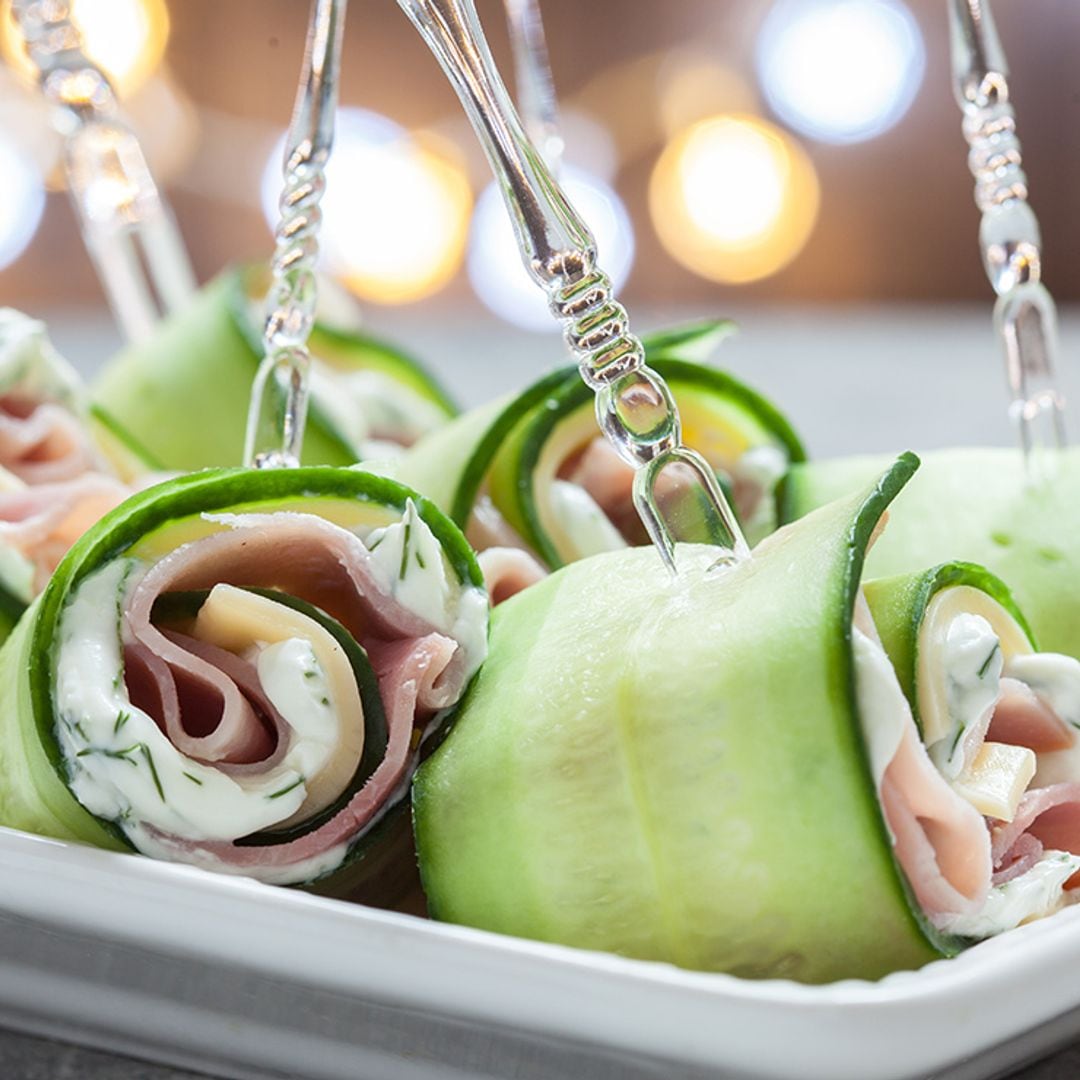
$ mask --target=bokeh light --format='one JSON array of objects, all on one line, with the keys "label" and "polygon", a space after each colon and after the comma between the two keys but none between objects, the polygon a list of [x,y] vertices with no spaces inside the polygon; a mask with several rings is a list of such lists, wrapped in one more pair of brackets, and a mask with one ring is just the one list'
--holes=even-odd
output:
[{"label": "bokeh light", "polygon": [[[163,58],[169,33],[169,18],[165,0],[72,0],[72,16],[81,31],[87,55],[105,71],[119,94],[126,96],[140,87],[159,66]],[[35,71],[25,53],[23,38],[11,14],[11,0],[3,0],[0,10],[0,51],[7,62],[30,81],[35,81]]]},{"label": "bokeh light", "polygon": [[[476,294],[489,309],[508,322],[528,330],[557,332],[560,328],[549,309],[546,296],[525,270],[519,254],[510,220],[497,185],[492,183],[477,201],[470,232],[467,264],[469,277]],[[570,201],[589,225],[597,244],[600,264],[611,279],[616,292],[624,284],[633,264],[634,240],[632,225],[624,205],[612,188],[598,177],[573,166],[563,167],[560,183]]]},{"label": "bokeh light", "polygon": [[[411,134],[385,117],[355,107],[339,110],[333,155],[327,169],[327,189],[322,203],[324,227],[321,239],[325,267],[361,298],[385,304],[399,304],[421,299],[439,290],[452,278],[463,258],[472,202],[471,189],[462,167],[442,148]],[[267,222],[274,228],[278,219],[278,201],[281,191],[284,136],[272,151],[263,174],[262,199]]]},{"label": "bokeh light", "polygon": [[898,0],[779,0],[766,16],[758,41],[757,64],[761,84],[770,106],[785,123],[804,134],[824,142],[847,143],[873,138],[893,126],[908,110],[921,83],[925,68],[925,49],[919,29],[909,10]]},{"label": "bokeh light", "polygon": [[669,143],[657,163],[650,181],[649,201],[652,218],[663,246],[678,262],[707,279],[729,283],[744,283],[771,275],[786,265],[801,251],[813,228],[819,204],[819,185],[812,164],[797,142],[772,124],[747,114],[711,117],[688,128]]},{"label": "bokeh light", "polygon": [[45,195],[43,179],[36,166],[6,136],[0,135],[0,268],[6,267],[20,256],[36,233],[45,205]]}]

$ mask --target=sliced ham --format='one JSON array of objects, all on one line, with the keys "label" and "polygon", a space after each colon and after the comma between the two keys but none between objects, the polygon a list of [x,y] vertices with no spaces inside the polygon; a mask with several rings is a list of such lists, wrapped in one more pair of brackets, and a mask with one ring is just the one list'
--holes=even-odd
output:
[{"label": "sliced ham", "polygon": [[995,707],[988,734],[991,740],[1017,746],[1027,747],[1039,754],[1069,749],[1075,742],[1075,731],[1023,682],[1008,677],[1001,679],[1001,694]]},{"label": "sliced ham", "polygon": [[40,591],[67,550],[97,520],[124,500],[130,491],[119,481],[99,473],[86,473],[68,481],[0,492],[0,543],[11,545],[35,565],[34,591]]},{"label": "sliced ham", "polygon": [[478,559],[492,606],[496,606],[548,576],[548,572],[535,557],[525,551],[516,548],[492,547],[480,553]]},{"label": "sliced ham", "polygon": [[[180,751],[230,770],[268,768],[280,753],[288,732],[259,688],[253,667],[232,654],[180,634],[159,629],[150,620],[155,601],[164,593],[208,589],[220,583],[276,588],[314,604],[341,622],[365,648],[378,681],[388,728],[388,746],[382,762],[346,806],[318,828],[293,841],[272,845],[245,846],[223,841],[194,841],[150,830],[158,842],[187,857],[206,856],[235,871],[286,867],[318,858],[355,838],[403,795],[424,721],[459,698],[468,675],[468,658],[454,640],[386,594],[375,579],[368,550],[355,535],[310,514],[278,513],[225,518],[227,529],[178,548],[153,566],[137,584],[125,604],[123,629],[126,653],[136,661],[132,698],[151,703],[150,710]],[[185,699],[199,718],[185,714]]]},{"label": "sliced ham", "polygon": [[64,407],[50,403],[38,403],[16,396],[0,397],[0,464],[30,485],[52,484],[73,479],[95,468],[95,456],[90,443],[78,419]]}]

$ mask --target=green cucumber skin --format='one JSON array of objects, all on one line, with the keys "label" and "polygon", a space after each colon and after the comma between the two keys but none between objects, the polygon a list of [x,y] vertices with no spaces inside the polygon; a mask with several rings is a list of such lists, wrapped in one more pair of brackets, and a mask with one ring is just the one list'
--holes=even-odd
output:
[{"label": "green cucumber skin", "polygon": [[[888,577],[913,572],[959,558],[984,566],[1006,583],[1028,620],[1041,649],[1080,657],[1080,452],[1080,448],[1070,448],[1057,456],[1055,468],[1044,484],[1029,484],[1019,450],[977,448],[937,451],[926,454],[918,476],[892,507],[889,527],[869,557],[868,574],[872,577]],[[883,458],[863,457],[794,466],[785,482],[779,500],[781,520],[789,521],[864,483],[880,467]]]},{"label": "green cucumber skin", "polygon": [[[241,304],[243,273],[235,270],[225,272],[204,288],[183,312],[167,321],[150,340],[128,348],[108,363],[93,390],[96,403],[166,467],[175,471],[228,466],[241,462],[252,380],[261,356]],[[356,461],[355,451],[338,435],[313,402],[309,413],[302,456],[305,464],[349,465]],[[365,367],[365,349],[375,349],[384,363],[391,352],[361,339],[319,327],[314,343],[323,338],[356,355],[357,366]],[[423,377],[413,363],[398,354],[404,381],[417,390]],[[431,383],[423,392],[452,416],[454,411],[441,390]]]},{"label": "green cucumber skin", "polygon": [[412,791],[421,872],[432,915],[445,920],[531,938],[750,977],[787,977],[813,983],[913,968],[954,950],[918,918],[894,858],[865,753],[855,705],[851,618],[868,540],[885,507],[917,466],[905,455],[872,490],[836,503],[761,543],[753,559],[716,574],[703,573],[708,558],[673,581],[651,549],[630,549],[573,563],[494,611],[489,658],[461,707],[449,737],[419,771]]},{"label": "green cucumber skin", "polygon": [[976,564],[956,561],[919,572],[874,580],[865,584],[864,593],[883,646],[896,672],[901,686],[911,706],[916,722],[920,723],[917,692],[918,642],[927,607],[938,592],[951,587],[966,586],[982,591],[1008,611],[1021,627],[1034,649],[1036,643],[1032,632],[1006,584],[983,567]]},{"label": "green cucumber skin", "polygon": [[[527,431],[523,432],[511,496],[512,505],[499,507],[550,569],[564,565],[564,561],[543,526],[537,509],[534,482],[536,467],[545,445],[559,424],[572,413],[590,404],[594,395],[591,389],[578,378],[567,380],[557,393],[553,394],[545,409],[534,416]],[[649,359],[653,367],[668,383],[678,403],[680,388],[705,391],[736,405],[773,437],[784,450],[790,463],[800,463],[806,460],[805,448],[785,417],[765,398],[748,386],[722,371],[668,355]]]},{"label": "green cucumber skin", "polygon": [[40,597],[31,607],[0,650],[0,825],[62,840],[72,840],[111,850],[129,850],[116,833],[85,810],[68,789],[61,770],[57,770],[55,737],[49,732],[48,740],[42,740],[32,699],[32,683],[27,674],[34,662],[34,632],[41,605]]},{"label": "green cucumber skin", "polygon": [[[520,456],[528,452],[534,459],[551,428],[568,410],[586,405],[593,395],[572,366],[553,370],[518,395],[475,409],[419,441],[395,466],[393,476],[427,494],[462,528],[466,526],[477,497],[497,458],[512,458],[504,464],[510,474],[499,509],[552,567],[562,563],[539,528],[526,468]],[[735,378],[686,357],[706,357],[734,328],[727,320],[710,320],[643,338],[648,360],[663,373],[690,386],[703,388],[730,399],[775,437],[794,463],[807,459],[802,443],[784,416],[769,401]]]},{"label": "green cucumber skin", "polygon": [[[119,557],[150,532],[166,523],[200,513],[241,510],[247,505],[308,496],[357,500],[402,510],[410,497],[442,546],[460,582],[482,587],[483,579],[474,556],[460,531],[428,500],[396,482],[356,470],[325,467],[304,467],[293,469],[255,471],[242,469],[209,471],[182,476],[136,494],[93,526],[69,551],[45,589],[0,653],[0,671],[9,673],[0,690],[5,695],[0,728],[0,789],[10,793],[0,801],[1,824],[63,839],[77,840],[97,846],[121,848],[120,833],[85,811],[66,787],[66,767],[55,736],[56,719],[52,699],[53,672],[57,658],[57,627],[65,601],[79,581],[104,564]],[[350,851],[350,859],[364,855],[363,840]]]}]

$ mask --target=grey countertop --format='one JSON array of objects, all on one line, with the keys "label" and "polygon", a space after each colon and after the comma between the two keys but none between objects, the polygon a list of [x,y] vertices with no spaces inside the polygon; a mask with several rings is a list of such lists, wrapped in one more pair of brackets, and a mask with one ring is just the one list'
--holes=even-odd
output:
[{"label": "grey countertop", "polygon": [[[793,420],[815,456],[829,456],[847,452],[930,448],[959,443],[1010,443],[1012,436],[1005,418],[1004,375],[989,324],[989,308],[892,307],[888,308],[735,310],[744,332],[723,346],[723,364],[774,398]],[[468,323],[450,317],[419,319],[406,312],[382,312],[372,328],[398,340],[431,363],[466,405],[512,389],[564,357],[558,339],[523,335],[506,328]],[[0,1076],[6,1080],[179,1080],[196,1074],[19,1033],[0,1031]],[[116,343],[109,322],[102,313],[63,313],[51,321],[58,346],[86,373],[90,374]],[[1021,1080],[1070,1080],[1080,1074],[1079,1043],[1015,1074]],[[1078,390],[1077,366],[1070,362],[1080,348],[1080,311],[1069,311],[1063,318],[1062,380],[1067,393]],[[660,325],[660,317],[642,318],[641,327]],[[713,313],[685,312],[687,318]]]}]

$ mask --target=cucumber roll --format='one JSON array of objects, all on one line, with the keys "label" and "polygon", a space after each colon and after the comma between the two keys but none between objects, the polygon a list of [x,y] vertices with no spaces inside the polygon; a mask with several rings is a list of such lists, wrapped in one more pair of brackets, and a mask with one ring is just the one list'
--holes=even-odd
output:
[{"label": "cucumber roll", "polygon": [[[864,557],[889,504],[914,472],[917,459],[905,454],[870,488],[829,505],[762,541],[749,561],[717,571],[712,549],[683,547],[681,574],[674,581],[651,549],[603,553],[567,567],[494,610],[489,657],[444,744],[423,764],[412,789],[417,842],[430,910],[438,918],[511,934],[748,977],[785,977],[813,983],[852,977],[874,978],[957,952],[984,929],[979,921],[993,905],[995,839],[982,813],[947,783],[926,750],[861,592]],[[1009,914],[1012,922],[1047,911],[1080,860],[1063,854],[1054,897],[1034,896]]]},{"label": "cucumber roll", "polygon": [[130,484],[149,474],[155,465],[111,417],[89,408],[85,388],[76,373],[52,346],[43,323],[10,309],[0,309],[0,642],[6,636],[25,607],[41,589],[67,549],[90,525],[129,495]]},{"label": "cucumber roll", "polygon": [[458,530],[426,500],[395,482],[349,470],[310,467],[275,471],[209,471],[173,480],[132,497],[79,540],[0,653],[0,822],[14,828],[286,884],[315,882],[364,857],[394,808],[404,809],[409,781],[425,739],[438,734],[446,709],[457,702],[486,652],[487,603],[474,557]]},{"label": "cucumber roll", "polygon": [[[889,528],[869,557],[868,574],[878,578],[910,573],[957,558],[983,565],[1007,582],[1042,648],[1080,658],[1080,537],[1074,493],[1080,489],[1080,449],[1064,450],[1047,458],[1045,476],[1029,478],[1019,451],[1005,448],[947,449],[926,454],[918,476],[898,499],[891,512]],[[791,521],[845,493],[855,490],[881,469],[884,458],[856,457],[794,466],[781,491],[778,510],[783,521]]]},{"label": "cucumber roll", "polygon": [[[170,469],[185,470],[231,465],[241,460],[251,384],[262,356],[260,308],[266,285],[255,271],[231,270],[209,283],[184,311],[165,322],[150,340],[129,347],[106,366],[95,387],[95,400],[139,439]],[[416,362],[389,345],[335,322],[317,321],[308,343],[313,358],[310,405],[302,460],[308,464],[347,465],[371,456],[382,456],[414,442],[457,412],[441,388]]]},{"label": "cucumber roll", "polygon": [[[993,874],[990,894],[980,912],[952,913],[939,921],[953,932],[971,938],[984,938],[1056,909],[1075,896],[1069,890],[1080,864],[1080,660],[1037,650],[1033,634],[1005,584],[982,567],[967,563],[950,563],[919,573],[870,582],[864,590],[875,625],[911,708],[931,761],[949,786],[986,818],[990,833]],[[897,832],[896,844],[919,844],[917,832]],[[909,862],[920,857],[914,850],[907,855]]]},{"label": "cucumber roll", "polygon": [[[545,377],[516,397],[475,410],[422,441],[403,457],[395,475],[433,497],[465,531],[481,555],[495,601],[517,589],[505,587],[508,572],[519,585],[587,555],[648,542],[632,502],[633,471],[597,431],[593,391],[582,382],[576,368],[564,368]],[[679,407],[685,443],[704,455],[730,493],[736,511],[751,542],[775,528],[773,488],[791,462],[804,460],[803,447],[785,419],[768,401],[727,374],[686,358],[706,354],[730,329],[731,324],[719,320],[645,339],[649,363],[665,378]]]}]

